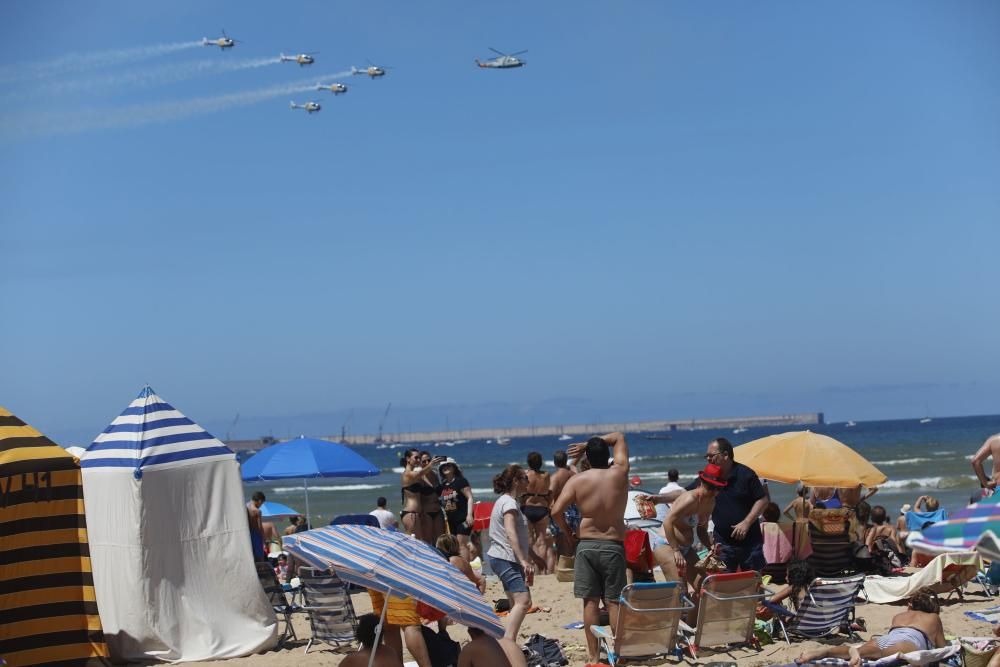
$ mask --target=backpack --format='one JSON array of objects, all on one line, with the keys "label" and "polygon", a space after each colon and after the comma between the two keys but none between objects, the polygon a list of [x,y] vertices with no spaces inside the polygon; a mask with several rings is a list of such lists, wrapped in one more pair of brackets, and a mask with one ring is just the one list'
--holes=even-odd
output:
[{"label": "backpack", "polygon": [[459,643],[452,640],[445,629],[437,632],[426,626],[420,626],[431,662],[432,667],[457,667],[461,648]]},{"label": "backpack", "polygon": [[523,648],[525,653],[528,667],[558,667],[570,664],[558,641],[554,639],[549,639],[539,634],[531,636]]}]

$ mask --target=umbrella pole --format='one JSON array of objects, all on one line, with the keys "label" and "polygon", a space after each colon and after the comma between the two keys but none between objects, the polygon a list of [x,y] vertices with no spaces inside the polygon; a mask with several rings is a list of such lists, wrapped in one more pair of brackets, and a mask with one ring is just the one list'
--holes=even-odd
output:
[{"label": "umbrella pole", "polygon": [[372,667],[376,653],[380,644],[383,627],[385,623],[389,601],[392,592],[391,589],[384,594],[383,605],[379,622],[376,628],[375,641],[370,656],[368,667]]},{"label": "umbrella pole", "polygon": [[308,480],[304,479],[305,504],[306,510],[306,527],[311,529],[310,514],[309,504],[308,497]]}]

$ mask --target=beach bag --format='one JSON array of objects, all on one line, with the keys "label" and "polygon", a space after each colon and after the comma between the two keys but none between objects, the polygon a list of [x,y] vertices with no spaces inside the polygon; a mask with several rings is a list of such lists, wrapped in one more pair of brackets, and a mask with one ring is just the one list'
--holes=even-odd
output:
[{"label": "beach bag", "polygon": [[433,667],[457,667],[461,647],[459,643],[451,639],[446,630],[436,632],[427,626],[421,626],[421,630],[428,652]]},{"label": "beach bag", "polygon": [[706,575],[715,573],[726,572],[727,568],[724,562],[718,557],[714,549],[708,551],[708,553],[695,564],[695,570],[701,574]]},{"label": "beach bag", "polygon": [[557,640],[547,638],[539,634],[533,634],[523,648],[525,652],[528,667],[558,667],[570,664]]},{"label": "beach bag", "polygon": [[575,573],[575,556],[570,556],[562,555],[559,556],[555,574],[557,581],[564,582],[570,582],[574,581]]},{"label": "beach bag", "polygon": [[994,641],[972,643],[964,639],[961,640],[963,664],[967,667],[986,667],[990,661],[997,649],[998,644]]},{"label": "beach bag", "polygon": [[652,551],[648,534],[643,530],[627,530],[625,536],[625,541],[624,543],[626,562],[629,567],[644,570],[652,569],[653,565]]}]

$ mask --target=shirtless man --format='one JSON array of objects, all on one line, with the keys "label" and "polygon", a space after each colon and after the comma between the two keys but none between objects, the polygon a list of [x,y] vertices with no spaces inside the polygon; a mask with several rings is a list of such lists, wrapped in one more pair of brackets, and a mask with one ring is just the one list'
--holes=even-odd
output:
[{"label": "shirtless man", "polygon": [[463,647],[459,656],[458,667],[527,667],[526,660],[521,650],[513,640],[507,639],[496,640],[477,628],[469,627],[468,631],[471,641]]},{"label": "shirtless man", "polygon": [[944,647],[946,642],[939,614],[939,605],[936,594],[929,588],[923,588],[914,593],[908,601],[908,610],[893,617],[890,630],[885,634],[859,645],[828,646],[812,651],[803,652],[796,662],[801,663],[808,663],[827,657],[849,659],[851,666],[860,665],[863,659],[875,660],[900,653]]},{"label": "shirtless man", "polygon": [[[360,616],[357,620],[356,638],[361,645],[358,650],[350,654],[340,663],[340,667],[368,667],[372,651],[375,645],[376,630],[380,617],[370,613]],[[391,648],[381,643],[376,650],[372,667],[399,667],[402,663],[401,657]]]},{"label": "shirtless man", "polygon": [[[568,449],[569,457],[576,459],[584,452],[590,468],[571,477],[564,486],[552,509],[554,519],[561,530],[571,535],[564,513],[571,504],[577,504],[582,519],[578,530],[574,574],[574,596],[583,599],[584,632],[588,649],[589,663],[597,662],[599,657],[599,641],[590,631],[590,627],[599,623],[600,602],[603,598],[608,610],[612,627],[616,627],[619,608],[618,600],[626,581],[626,565],[624,549],[625,526],[623,520],[627,499],[629,463],[627,445],[623,434],[617,432],[593,438],[586,443],[573,444]],[[609,449],[613,454],[613,461],[609,466]]]},{"label": "shirtless man", "polygon": [[[982,488],[989,490],[991,494],[995,494],[1000,476],[1000,432],[988,438],[972,458],[971,464]],[[992,475],[987,477],[984,470],[985,460],[992,456],[993,460]]]},{"label": "shirtless man", "polygon": [[691,491],[686,491],[671,505],[662,527],[668,545],[659,549],[670,548],[673,557],[666,562],[662,562],[661,566],[668,581],[679,581],[682,573],[690,586],[694,584],[696,573],[694,566],[698,559],[696,550],[693,546],[696,531],[699,540],[705,547],[710,547],[712,543],[707,529],[709,520],[714,510],[717,495],[727,484],[718,465],[710,463],[699,474],[699,485]]},{"label": "shirtless man", "polygon": [[265,501],[265,495],[259,491],[254,493],[250,501],[246,505],[251,543],[255,561],[262,561],[266,560],[266,555],[264,539],[264,531],[262,519],[262,514],[259,508]]},{"label": "shirtless man", "polygon": [[[568,466],[568,457],[565,451],[557,450],[552,457],[556,470],[549,476],[549,484],[550,498],[554,501],[558,498],[567,481],[575,474]],[[571,555],[573,551],[569,535],[558,529],[558,525],[556,525],[557,532],[556,541],[559,555]],[[573,507],[567,510],[568,515],[564,517],[571,529],[576,529],[575,522],[571,520],[578,516],[578,512]]]}]

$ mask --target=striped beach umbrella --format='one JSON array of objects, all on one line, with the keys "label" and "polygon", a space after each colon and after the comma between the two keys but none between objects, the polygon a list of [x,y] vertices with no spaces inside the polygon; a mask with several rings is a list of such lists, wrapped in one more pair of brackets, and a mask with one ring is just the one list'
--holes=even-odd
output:
[{"label": "striped beach umbrella", "polygon": [[935,554],[958,551],[977,550],[983,557],[995,562],[1000,559],[1000,495],[981,500],[977,503],[955,513],[949,519],[938,522],[918,533],[912,533],[906,543],[912,548],[919,551]]},{"label": "striped beach umbrella", "polygon": [[497,638],[503,637],[504,629],[493,610],[470,580],[429,545],[406,534],[366,526],[341,525],[324,527],[284,537],[284,548],[296,557],[319,569],[332,568],[341,579],[360,586],[385,593],[411,597],[445,613],[457,623],[478,628]]},{"label": "striped beach umbrella", "polygon": [[105,665],[108,655],[94,591],[80,468],[76,459],[32,427],[0,406],[0,656],[10,667],[55,663],[70,665]]}]

